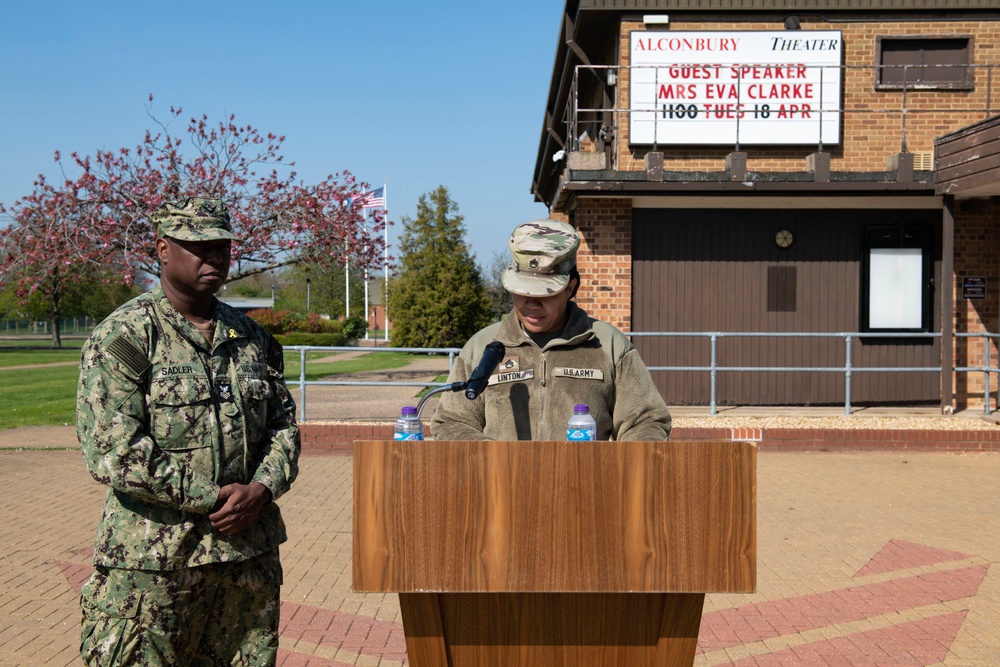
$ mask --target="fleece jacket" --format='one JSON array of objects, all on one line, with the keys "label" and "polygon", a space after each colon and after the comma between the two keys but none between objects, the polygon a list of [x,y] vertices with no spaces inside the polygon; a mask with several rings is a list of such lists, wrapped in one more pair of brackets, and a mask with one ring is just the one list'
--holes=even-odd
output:
[{"label": "fleece jacket", "polygon": [[487,345],[495,339],[505,345],[505,354],[481,395],[470,402],[462,392],[444,393],[430,423],[435,440],[566,440],[567,422],[573,414],[575,404],[587,404],[597,424],[597,440],[667,440],[671,427],[670,414],[647,369],[628,337],[611,325],[591,318],[573,302],[569,302],[562,333],[540,348],[523,329],[514,311],[508,314],[505,319],[478,332],[465,345],[451,369],[448,382],[465,382],[478,363]]}]

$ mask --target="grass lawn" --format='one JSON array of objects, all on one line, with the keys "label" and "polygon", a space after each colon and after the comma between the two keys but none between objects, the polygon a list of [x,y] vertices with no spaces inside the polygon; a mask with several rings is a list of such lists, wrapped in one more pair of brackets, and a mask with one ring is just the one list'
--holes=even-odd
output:
[{"label": "grass lawn", "polygon": [[67,362],[80,362],[80,343],[76,343],[74,347],[68,347],[68,349],[59,349],[47,348],[34,350],[20,349],[14,349],[7,346],[0,346],[0,368],[27,365],[36,365]]},{"label": "grass lawn", "polygon": [[[78,365],[55,367],[0,371],[0,430],[23,426],[75,424],[75,395],[79,372]],[[48,363],[40,359],[39,363]]]},{"label": "grass lawn", "polygon": [[[333,357],[330,352],[317,352],[307,352],[306,359],[306,381],[316,380],[332,375],[399,368],[405,366],[422,357],[422,355],[394,352],[374,352],[342,361],[329,361],[317,363],[311,360]],[[285,351],[285,375],[286,381],[297,381],[300,377],[300,353],[295,351]]]},{"label": "grass lawn", "polygon": [[[78,364],[27,369],[3,370],[4,367],[47,364],[57,362],[79,362],[80,349],[56,350],[49,349],[29,350],[6,350],[0,347],[0,430],[26,426],[75,424],[75,396],[79,373]],[[331,352],[318,351],[306,354],[306,380],[314,380],[337,374],[397,368],[407,365],[423,356],[396,352],[372,353],[342,361],[328,361],[317,363],[311,360],[331,358]],[[299,352],[287,352],[285,377],[290,380],[298,380],[300,361]]]}]

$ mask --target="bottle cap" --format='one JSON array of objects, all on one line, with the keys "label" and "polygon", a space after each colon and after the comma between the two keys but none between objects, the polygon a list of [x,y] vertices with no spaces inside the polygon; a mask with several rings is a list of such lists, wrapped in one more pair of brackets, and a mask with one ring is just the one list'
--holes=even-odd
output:
[{"label": "bottle cap", "polygon": [[416,415],[417,411],[416,407],[412,406],[403,406],[401,412],[402,415]]},{"label": "bottle cap", "polygon": [[587,404],[575,404],[574,409],[575,412],[589,412],[589,405]]}]

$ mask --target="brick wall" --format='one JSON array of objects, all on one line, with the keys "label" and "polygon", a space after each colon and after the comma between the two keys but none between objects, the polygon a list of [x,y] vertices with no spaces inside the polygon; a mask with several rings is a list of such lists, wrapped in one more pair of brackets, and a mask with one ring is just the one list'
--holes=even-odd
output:
[{"label": "brick wall", "polygon": [[[955,268],[954,295],[955,331],[973,333],[997,332],[1000,321],[998,306],[1000,298],[1000,212],[996,208],[977,210],[975,202],[959,202],[956,207],[954,270]],[[957,407],[982,407],[984,403],[984,373],[957,373],[955,379],[955,397]],[[986,364],[983,339],[958,337],[954,347],[954,366],[959,367],[980,367]],[[967,276],[978,276],[987,278],[987,298],[983,300],[967,300],[962,298],[962,279]],[[990,341],[990,365],[997,368],[1000,357],[995,338]],[[996,407],[998,377],[995,373],[991,378],[992,407]]]},{"label": "brick wall", "polygon": [[609,323],[624,331],[631,331],[632,280],[631,257],[632,208],[630,199],[601,199],[593,198],[581,200],[575,216],[575,223],[582,238],[578,258],[578,267],[581,274],[581,285],[576,298],[577,303],[593,317]]},{"label": "brick wall", "polygon": [[[1000,451],[1000,429],[984,423],[984,430],[939,431],[887,429],[745,429],[723,428],[674,428],[670,438],[674,441],[754,441],[761,451],[963,451]],[[392,440],[392,422],[376,423],[336,423],[306,422],[301,424],[303,451],[305,455],[328,454],[350,455],[355,440]]]},{"label": "brick wall", "polygon": [[300,426],[303,452],[311,454],[351,454],[353,442],[357,440],[392,440],[393,434],[394,422],[302,422]]}]

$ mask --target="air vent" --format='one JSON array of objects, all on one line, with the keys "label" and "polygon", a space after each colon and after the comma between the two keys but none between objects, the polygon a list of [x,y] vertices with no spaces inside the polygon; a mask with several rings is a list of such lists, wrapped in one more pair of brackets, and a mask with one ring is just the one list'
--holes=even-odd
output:
[{"label": "air vent", "polygon": [[914,162],[913,169],[916,171],[930,171],[934,169],[934,155],[933,151],[929,151],[925,152],[914,152],[913,155]]},{"label": "air vent", "polygon": [[793,266],[767,266],[767,312],[796,312],[797,291],[796,286],[797,268]]}]

